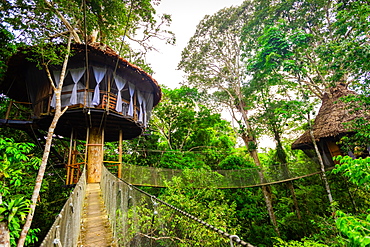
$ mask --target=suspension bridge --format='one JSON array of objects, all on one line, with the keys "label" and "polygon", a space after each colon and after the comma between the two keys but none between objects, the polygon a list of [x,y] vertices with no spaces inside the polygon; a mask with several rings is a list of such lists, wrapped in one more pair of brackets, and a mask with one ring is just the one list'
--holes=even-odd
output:
[{"label": "suspension bridge", "polygon": [[[101,183],[86,183],[86,169],[82,173],[81,177],[50,230],[40,246],[158,246],[177,246],[184,241],[191,241],[186,229],[180,228],[188,225],[179,222],[194,222],[200,225],[197,231],[206,231],[212,240],[219,238],[213,246],[254,246],[242,240],[234,233],[228,233],[226,229],[214,226],[150,194],[136,186],[110,173],[107,168],[103,166]],[[286,182],[286,179],[262,184],[250,184],[238,188],[242,188]],[[310,174],[288,179],[288,181],[318,174],[318,171]],[[204,239],[200,246],[208,246],[209,239]],[[179,217],[177,225],[173,225],[174,217]]]}]

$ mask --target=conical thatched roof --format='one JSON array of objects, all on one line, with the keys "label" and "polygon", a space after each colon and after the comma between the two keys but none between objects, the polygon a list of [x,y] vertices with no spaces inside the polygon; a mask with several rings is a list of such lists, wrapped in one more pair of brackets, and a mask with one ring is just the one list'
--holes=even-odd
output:
[{"label": "conical thatched roof", "polygon": [[[123,73],[130,76],[130,82],[134,84],[138,88],[142,88],[142,91],[149,91],[153,93],[153,107],[157,105],[160,102],[162,95],[161,89],[157,81],[149,74],[139,67],[129,62],[125,59],[121,57],[110,47],[102,43],[95,42],[88,45],[82,44],[71,44],[71,50],[73,55],[69,60],[69,66],[73,67],[73,64],[85,64],[85,56],[86,48],[89,55],[88,62],[108,66],[114,68],[118,65],[118,74]],[[4,93],[11,98],[16,100],[23,101],[28,98],[28,93],[23,84],[25,75],[24,70],[30,63],[27,58],[32,52],[32,47],[24,47],[9,59],[8,64],[8,69],[6,74],[4,80],[0,81],[0,93]],[[65,46],[65,44],[54,44],[51,46]]]},{"label": "conical thatched roof", "polygon": [[[318,141],[322,138],[339,136],[338,135],[351,132],[343,123],[353,120],[363,114],[358,112],[354,113],[349,109],[347,104],[340,100],[341,97],[349,95],[355,95],[356,93],[347,89],[347,88],[341,85],[337,85],[339,86],[330,89],[330,94],[326,93],[323,98],[322,105],[314,122],[313,131],[316,141]],[[306,131],[303,135],[298,138],[292,145],[292,149],[303,149],[312,148],[312,140],[309,131]]]}]

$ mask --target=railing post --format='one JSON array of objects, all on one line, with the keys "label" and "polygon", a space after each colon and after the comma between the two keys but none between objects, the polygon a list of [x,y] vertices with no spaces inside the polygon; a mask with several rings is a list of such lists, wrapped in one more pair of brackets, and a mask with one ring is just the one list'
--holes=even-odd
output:
[{"label": "railing post", "polygon": [[72,152],[73,136],[73,127],[72,129],[70,139],[69,153],[68,157],[67,170],[66,181],[66,185],[70,185],[71,184],[70,177],[71,167],[72,161],[71,163],[72,156]]},{"label": "railing post", "polygon": [[122,128],[119,132],[119,149],[118,147],[119,153],[119,158],[118,162],[119,160],[118,169],[118,178],[122,178],[122,143],[123,135]]},{"label": "railing post", "polygon": [[12,107],[13,101],[14,100],[10,100],[6,114],[5,119],[9,119],[10,112]]}]

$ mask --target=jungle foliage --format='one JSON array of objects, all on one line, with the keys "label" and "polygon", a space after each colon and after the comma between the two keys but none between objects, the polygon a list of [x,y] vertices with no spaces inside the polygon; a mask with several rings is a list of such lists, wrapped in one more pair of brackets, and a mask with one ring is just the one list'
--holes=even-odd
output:
[{"label": "jungle foliage", "polygon": [[[147,188],[151,193],[168,202],[238,236],[256,246],[370,246],[369,186],[370,180],[370,163],[367,150],[370,144],[369,105],[369,63],[370,59],[369,26],[370,7],[367,1],[292,0],[286,1],[257,0],[247,1],[238,6],[223,9],[201,21],[184,51],[179,65],[188,75],[186,85],[176,89],[163,88],[163,100],[155,109],[146,135],[123,143],[123,162],[134,165],[184,170],[184,177],[174,177],[166,189]],[[67,32],[74,33],[74,42],[81,42],[94,31],[98,32],[98,40],[118,49],[123,44],[122,54],[146,68],[141,52],[135,52],[118,38],[123,35],[141,44],[144,50],[155,49],[144,42],[154,36],[173,42],[172,33],[161,28],[172,20],[167,14],[158,21],[154,18],[157,1],[134,0],[129,4],[125,1],[87,1],[85,6],[79,1],[2,1],[0,10],[1,26],[0,36],[1,50],[0,77],[6,69],[4,62],[19,45],[66,41]],[[344,154],[350,152],[361,158],[354,159],[349,156],[338,156],[336,168],[326,172],[334,202],[330,204],[320,174],[293,180],[290,187],[285,183],[274,184],[267,189],[276,223],[271,223],[271,215],[266,208],[266,195],[259,187],[221,190],[217,188],[195,189],[190,186],[213,178],[203,176],[210,170],[229,169],[261,168],[266,176],[276,176],[285,172],[281,165],[289,170],[304,169],[308,174],[318,170],[318,164],[299,150],[291,150],[291,144],[298,135],[310,127],[317,108],[325,94],[338,85],[343,85],[358,93],[342,99],[354,111],[361,112],[361,116],[346,124],[351,135],[343,136],[338,143]],[[11,244],[15,245],[28,208],[31,191],[41,157],[40,151],[22,131],[2,129],[0,140],[0,221],[6,222],[11,232]],[[63,187],[64,172],[48,166],[32,228],[26,242],[30,246],[36,246],[46,233],[71,189]],[[208,245],[215,246],[228,243],[217,238],[202,242],[208,235],[196,224],[189,224],[167,212],[162,213],[174,218],[173,222],[182,246]],[[105,160],[117,161],[117,143],[105,143]],[[259,142],[264,133],[276,142],[276,148],[262,149]],[[221,108],[231,110],[234,125],[221,117]],[[0,96],[0,114],[6,113],[7,97]],[[62,146],[56,146],[59,151],[63,152]],[[22,32],[20,36],[14,37],[16,32]],[[144,36],[139,39],[135,34]]]}]

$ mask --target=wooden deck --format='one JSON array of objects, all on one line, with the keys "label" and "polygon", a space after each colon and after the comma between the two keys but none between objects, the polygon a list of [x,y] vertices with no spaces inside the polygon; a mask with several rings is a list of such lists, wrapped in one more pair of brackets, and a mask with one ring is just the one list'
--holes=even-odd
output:
[{"label": "wooden deck", "polygon": [[100,183],[92,183],[87,185],[81,227],[80,240],[78,246],[82,247],[114,247],[117,245],[114,244],[112,232],[109,224],[108,219],[101,192]]}]

